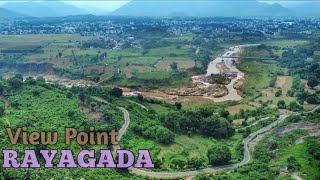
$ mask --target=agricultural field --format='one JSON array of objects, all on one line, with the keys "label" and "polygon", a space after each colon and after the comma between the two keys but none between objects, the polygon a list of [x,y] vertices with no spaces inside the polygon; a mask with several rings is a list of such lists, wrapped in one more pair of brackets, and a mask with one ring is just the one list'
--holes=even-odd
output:
[{"label": "agricultural field", "polygon": [[[126,48],[115,48],[95,47],[93,43],[103,43],[103,40],[92,37],[87,37],[76,35],[61,34],[61,35],[23,35],[2,36],[0,39],[0,58],[12,58],[12,62],[28,64],[33,63],[39,64],[48,63],[53,65],[59,75],[71,78],[77,78],[90,77],[91,80],[101,81],[105,80],[114,75],[124,77],[119,80],[113,80],[112,84],[121,84],[123,80],[132,78],[144,80],[147,75],[151,80],[154,76],[155,80],[161,80],[170,76],[172,71],[176,70],[184,72],[191,68],[195,67],[194,55],[195,50],[185,44],[181,44],[192,40],[192,35],[186,35],[185,37],[173,38],[167,38],[166,41],[170,41],[171,45],[146,49],[134,47]],[[177,62],[177,69],[172,69],[170,65]],[[136,85],[144,85],[137,80]],[[171,46],[175,44],[180,44],[182,45]],[[142,76],[141,72],[145,73]],[[161,74],[161,76],[156,75]]]},{"label": "agricultural field", "polygon": [[264,42],[266,45],[274,46],[278,46],[282,48],[291,47],[293,47],[299,45],[304,45],[308,43],[308,41],[306,40],[273,40]]}]

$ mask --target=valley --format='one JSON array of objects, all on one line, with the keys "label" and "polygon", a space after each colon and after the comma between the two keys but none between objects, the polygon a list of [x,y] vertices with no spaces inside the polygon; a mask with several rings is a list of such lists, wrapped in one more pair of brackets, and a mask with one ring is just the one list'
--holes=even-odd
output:
[{"label": "valley", "polygon": [[[319,168],[319,146],[320,62],[319,56],[320,46],[318,26],[319,22],[314,19],[293,19],[291,25],[288,19],[222,18],[144,18],[89,16],[73,17],[67,16],[63,21],[58,18],[40,18],[2,22],[6,26],[0,26],[0,128],[0,146],[4,149],[12,149],[21,155],[28,148],[42,161],[39,150],[46,149],[70,149],[75,155],[86,150],[107,151],[116,157],[116,150],[129,150],[134,153],[147,149],[154,164],[154,168],[84,168],[80,167],[59,169],[0,169],[0,179],[44,179],[49,176],[55,179],[241,179],[290,179],[299,177],[303,179],[316,179],[320,177]],[[118,135],[116,139],[119,144],[113,143],[92,144],[74,140],[66,144],[59,138],[56,143],[34,145],[19,143],[13,145],[7,135],[6,128],[16,129],[20,127],[28,127],[28,132],[55,131],[64,136],[66,126],[84,134],[117,131]],[[57,165],[59,161],[54,159],[53,164]],[[1,157],[0,164],[4,164]]]}]

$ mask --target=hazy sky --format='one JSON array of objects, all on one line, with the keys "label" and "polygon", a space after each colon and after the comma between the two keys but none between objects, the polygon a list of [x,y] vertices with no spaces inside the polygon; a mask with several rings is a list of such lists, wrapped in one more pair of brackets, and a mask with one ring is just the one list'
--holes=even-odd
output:
[{"label": "hazy sky", "polygon": [[[120,7],[130,1],[126,0],[128,1],[120,0],[115,0],[111,1],[107,0],[93,1],[75,1],[71,0],[69,1],[63,1],[63,2],[74,5],[80,7],[88,8],[92,7],[96,8],[103,9],[110,11],[114,10]],[[7,2],[10,2],[10,0],[4,1],[0,0],[0,5],[1,5]],[[17,2],[17,0],[12,0],[13,2]],[[26,2],[25,0],[24,2]]]},{"label": "hazy sky", "polygon": [[[63,1],[63,2],[77,6],[83,8],[91,8],[104,10],[111,11],[116,9],[120,7],[130,1],[131,0],[124,1],[126,0],[112,0],[88,1],[83,0],[83,1],[70,0],[68,1]],[[293,5],[301,3],[305,3],[303,1],[277,0],[279,1],[269,0],[257,0],[261,2],[272,3],[279,3],[286,6],[287,5]],[[10,1],[11,0],[5,1],[0,0],[0,5]],[[12,0],[15,1],[17,0]]]},{"label": "hazy sky", "polygon": [[63,1],[66,3],[74,5],[80,7],[84,7],[88,6],[97,8],[101,9],[105,9],[111,11],[116,9],[120,7],[130,1]]}]

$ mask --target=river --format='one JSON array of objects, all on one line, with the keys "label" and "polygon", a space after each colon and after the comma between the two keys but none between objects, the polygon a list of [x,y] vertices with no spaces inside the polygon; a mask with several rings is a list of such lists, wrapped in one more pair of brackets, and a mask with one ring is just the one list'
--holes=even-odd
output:
[{"label": "river", "polygon": [[239,80],[244,78],[244,73],[242,72],[238,69],[237,68],[235,64],[238,60],[240,58],[234,58],[239,56],[243,47],[256,46],[260,44],[248,44],[246,45],[242,45],[231,47],[225,51],[223,55],[212,60],[208,65],[207,71],[206,75],[198,76],[193,76],[192,78],[193,82],[198,84],[202,84],[203,87],[207,87],[211,85],[210,83],[204,82],[204,76],[209,76],[212,74],[233,73],[237,73],[236,77],[234,77],[226,87],[228,89],[228,93],[226,96],[220,97],[208,97],[210,96],[204,97],[212,100],[215,102],[220,102],[232,100],[235,101],[241,100],[242,98],[234,87],[234,84]]}]

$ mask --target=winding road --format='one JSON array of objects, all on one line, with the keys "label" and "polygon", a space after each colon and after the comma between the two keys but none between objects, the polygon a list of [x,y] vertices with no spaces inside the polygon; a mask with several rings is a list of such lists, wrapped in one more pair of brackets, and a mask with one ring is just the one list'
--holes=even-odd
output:
[{"label": "winding road", "polygon": [[192,176],[196,175],[200,173],[210,173],[215,172],[221,170],[233,169],[244,165],[248,163],[251,159],[250,152],[248,147],[248,143],[252,140],[259,134],[263,133],[270,130],[285,120],[288,116],[289,115],[280,115],[278,119],[269,125],[260,129],[256,132],[252,133],[246,138],[242,142],[244,146],[244,157],[242,161],[238,163],[220,166],[191,171],[181,172],[152,172],[134,168],[129,168],[129,170],[133,173],[146,176],[160,178],[171,178],[188,176]]},{"label": "winding road", "polygon": [[[146,171],[144,170],[131,167],[129,169],[130,172],[135,174],[147,176],[157,178],[174,178],[179,177],[192,176],[196,175],[200,173],[210,173],[215,172],[221,170],[233,169],[244,165],[248,163],[249,163],[250,159],[251,159],[250,152],[248,146],[249,142],[253,140],[257,135],[261,134],[270,130],[277,126],[278,124],[283,122],[289,115],[280,115],[279,118],[267,126],[260,129],[252,133],[246,138],[242,141],[244,148],[243,157],[244,157],[242,161],[238,163],[219,166],[197,170],[192,171],[178,172],[158,172]],[[130,123],[130,118],[129,113],[125,108],[121,107],[116,107],[119,108],[123,113],[125,122],[121,128],[118,132],[117,140],[119,143],[123,135],[126,131]],[[109,104],[111,104],[110,103],[103,99],[99,97],[92,96],[93,99],[102,103]],[[312,111],[309,112],[313,112],[317,109],[320,108],[320,106],[316,106]],[[121,149],[119,145],[115,146],[114,147],[115,150]]]}]

